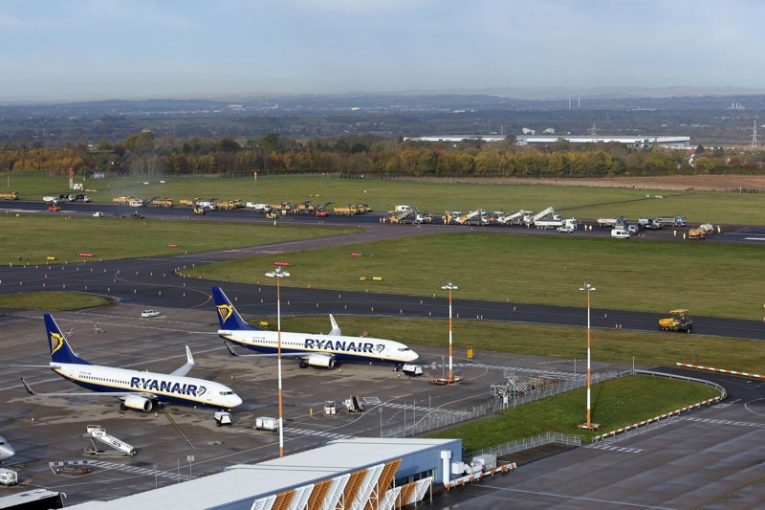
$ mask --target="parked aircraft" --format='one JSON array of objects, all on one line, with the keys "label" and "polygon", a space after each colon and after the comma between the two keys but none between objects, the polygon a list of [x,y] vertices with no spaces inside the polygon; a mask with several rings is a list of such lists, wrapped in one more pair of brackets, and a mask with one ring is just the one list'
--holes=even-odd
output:
[{"label": "parked aircraft", "polygon": [[[290,332],[281,332],[282,356],[299,357],[301,369],[310,366],[328,368],[333,368],[338,361],[346,361],[393,364],[395,369],[418,360],[418,354],[404,344],[396,341],[367,337],[358,337],[344,336],[334,317],[330,314],[332,328],[329,334],[317,334]],[[247,356],[274,356],[277,350],[277,332],[261,330],[245,322],[220,287],[213,287],[212,291],[220,326],[218,334],[227,341],[226,345],[232,355],[239,356],[227,343],[231,342],[262,353]]]},{"label": "parked aircraft", "polygon": [[51,355],[50,369],[62,377],[92,391],[85,393],[35,393],[22,377],[22,381],[30,394],[43,396],[82,397],[105,396],[116,397],[123,401],[121,407],[149,412],[161,403],[178,403],[205,406],[221,409],[229,409],[239,406],[243,400],[226,386],[216,382],[184,376],[194,367],[194,362],[190,349],[186,347],[187,362],[170,374],[166,374],[96,365],[91,364],[77,355],[71,348],[66,338],[52,316],[46,313],[44,317]]}]

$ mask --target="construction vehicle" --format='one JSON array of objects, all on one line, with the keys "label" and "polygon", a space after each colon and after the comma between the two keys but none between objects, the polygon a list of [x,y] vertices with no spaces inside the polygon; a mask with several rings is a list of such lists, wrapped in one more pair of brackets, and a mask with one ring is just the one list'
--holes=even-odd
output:
[{"label": "construction vehicle", "polygon": [[692,333],[692,327],[693,321],[688,316],[688,310],[684,309],[676,309],[670,311],[670,317],[659,319],[659,328],[663,331],[683,331],[688,333]]},{"label": "construction vehicle", "polygon": [[145,204],[144,200],[137,198],[133,198],[129,200],[128,205],[131,207],[143,207],[146,205]]},{"label": "construction vehicle", "polygon": [[193,213],[196,215],[202,215],[206,214],[206,210],[202,207],[198,205],[194,205],[193,208]]},{"label": "construction vehicle", "polygon": [[404,209],[400,211],[392,213],[388,218],[388,222],[391,224],[414,224],[417,219],[417,213],[415,209],[410,208],[408,209]]},{"label": "construction vehicle", "polygon": [[113,203],[117,205],[128,205],[130,201],[135,199],[135,197],[129,196],[119,196],[113,198]]},{"label": "construction vehicle", "polygon": [[428,211],[424,211],[426,212],[416,214],[415,223],[418,224],[431,224],[433,220],[432,214]]},{"label": "construction vehicle", "polygon": [[182,206],[191,207],[195,205],[198,199],[194,198],[196,199],[180,199],[179,202],[179,206]]},{"label": "construction vehicle", "polygon": [[444,215],[442,216],[442,220],[443,224],[447,225],[458,224],[458,218],[462,216],[462,213],[459,211],[445,211]]},{"label": "construction vehicle", "polygon": [[311,205],[310,200],[299,203],[295,208],[294,206],[290,212],[294,214],[311,215],[315,214],[316,208],[315,206]]},{"label": "construction vehicle", "polygon": [[524,217],[530,217],[531,211],[521,209],[511,214],[503,215],[498,215],[496,219],[496,223],[503,226],[512,225],[522,225]]},{"label": "construction vehicle", "polygon": [[316,207],[314,213],[315,217],[328,217],[329,215],[329,206],[335,202],[330,201],[322,205]]},{"label": "construction vehicle", "polygon": [[163,198],[155,197],[150,200],[147,205],[154,207],[161,207],[166,208],[173,207],[174,203],[170,198]]},{"label": "construction vehicle", "polygon": [[464,215],[458,216],[455,221],[459,224],[469,226],[482,226],[487,224],[488,220],[486,211],[482,209],[476,209]]},{"label": "construction vehicle", "polygon": [[704,239],[715,230],[712,224],[703,224],[696,228],[689,229],[688,234],[688,239]]},{"label": "construction vehicle", "polygon": [[596,221],[598,226],[603,227],[609,227],[613,228],[617,226],[617,225],[621,225],[626,224],[626,219],[622,216],[617,217],[613,217],[599,218]]},{"label": "construction vehicle", "polygon": [[61,209],[59,205],[55,204],[51,204],[50,206],[49,204],[48,210],[53,213],[56,213],[61,211]]},{"label": "construction vehicle", "polygon": [[241,200],[223,200],[215,203],[215,208],[219,210],[234,210],[242,207]]},{"label": "construction vehicle", "polygon": [[672,216],[658,217],[657,219],[664,225],[671,225],[677,227],[683,227],[687,225],[687,219],[685,216],[681,216]]},{"label": "construction vehicle", "polygon": [[277,211],[282,215],[286,215],[291,212],[293,205],[289,202],[283,202],[279,203],[271,204],[269,206],[272,211]]},{"label": "construction vehicle", "polygon": [[18,200],[19,196],[18,192],[13,191],[15,192],[6,192],[0,193],[0,200]]},{"label": "construction vehicle", "polygon": [[273,210],[272,210],[266,213],[266,219],[272,220],[276,220],[277,219],[280,217],[279,213]]},{"label": "construction vehicle", "polygon": [[563,224],[557,227],[556,230],[563,233],[572,233],[578,229],[578,221],[574,218],[568,218],[563,220]]}]

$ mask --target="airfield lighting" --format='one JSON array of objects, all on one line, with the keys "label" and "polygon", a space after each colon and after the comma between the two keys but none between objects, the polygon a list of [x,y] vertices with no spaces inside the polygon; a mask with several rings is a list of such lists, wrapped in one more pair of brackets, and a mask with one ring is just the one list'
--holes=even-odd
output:
[{"label": "airfield lighting", "polygon": [[264,274],[270,278],[275,278],[277,290],[277,350],[278,406],[279,449],[279,456],[283,458],[284,454],[283,421],[282,375],[281,346],[281,326],[280,303],[280,280],[284,278],[290,277],[290,273],[283,270],[280,264],[274,271],[270,271]]},{"label": "airfield lighting", "polygon": [[458,290],[458,286],[449,281],[448,283],[440,288],[448,291],[449,315],[449,349],[448,353],[449,359],[448,382],[454,382],[453,369],[453,354],[452,356],[453,343],[452,310],[453,312],[452,301],[452,291]]},{"label": "airfield lighting", "polygon": [[587,292],[587,373],[586,410],[586,423],[580,425],[580,428],[587,430],[596,430],[599,428],[598,424],[593,424],[591,421],[591,321],[590,317],[591,305],[591,293],[597,289],[590,284],[586,283],[578,290]]}]

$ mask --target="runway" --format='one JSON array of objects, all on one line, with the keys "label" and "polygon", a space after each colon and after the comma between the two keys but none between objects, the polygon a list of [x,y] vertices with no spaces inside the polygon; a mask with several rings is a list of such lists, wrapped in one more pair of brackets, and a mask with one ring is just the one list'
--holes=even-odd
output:
[{"label": "runway", "polygon": [[[187,308],[210,308],[210,287],[219,283],[178,276],[177,272],[202,264],[265,255],[277,256],[291,251],[341,245],[405,234],[417,235],[425,233],[416,229],[392,229],[379,225],[354,235],[298,241],[242,249],[164,257],[154,257],[102,262],[83,262],[54,265],[0,267],[0,293],[39,290],[73,290],[105,295],[126,303],[157,307],[170,304]],[[306,288],[285,287],[282,291],[283,314],[292,315],[320,314],[416,317],[446,317],[447,301],[442,297],[426,297]],[[526,303],[457,299],[453,302],[455,312],[460,318],[574,326],[586,326],[585,308]],[[765,340],[765,325],[761,321],[694,316],[694,334]],[[243,313],[258,316],[273,315],[275,307],[275,287],[263,284],[255,285],[226,283],[222,286]],[[598,308],[592,309],[592,325],[596,327],[646,331],[655,331],[661,314]]]}]

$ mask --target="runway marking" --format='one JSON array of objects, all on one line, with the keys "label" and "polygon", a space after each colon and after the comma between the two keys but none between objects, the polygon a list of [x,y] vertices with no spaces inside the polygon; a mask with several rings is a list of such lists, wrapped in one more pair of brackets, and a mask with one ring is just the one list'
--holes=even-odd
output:
[{"label": "runway marking", "polygon": [[295,433],[302,436],[314,436],[323,437],[331,439],[348,439],[354,436],[330,432],[320,431],[298,428],[288,427],[284,428],[285,433]]},{"label": "runway marking", "polygon": [[[453,366],[457,368],[467,368],[471,367],[492,369],[499,370],[505,370],[509,372],[517,372],[551,376],[551,377],[564,378],[569,378],[584,377],[584,374],[571,372],[552,371],[548,370],[537,369],[520,367],[501,365],[486,364],[480,363],[454,363]],[[442,364],[434,363],[430,363],[436,367],[438,367]]]},{"label": "runway marking", "polygon": [[757,237],[745,237],[744,240],[753,241],[765,241],[765,238]]},{"label": "runway marking", "polygon": [[605,504],[649,509],[664,510],[678,510],[676,508],[648,505],[619,501],[585,497],[559,494],[548,492],[526,490],[501,487],[481,483],[473,485],[473,487],[497,490],[501,491],[535,495],[564,499],[565,500],[574,500]]},{"label": "runway marking", "polygon": [[89,465],[110,470],[116,470],[130,473],[170,479],[175,481],[180,480],[187,480],[186,476],[175,473],[148,468],[128,465],[97,460],[89,460],[84,461]]},{"label": "runway marking", "polygon": [[635,454],[640,453],[644,451],[643,449],[615,446],[608,444],[601,443],[597,443],[587,447],[593,449],[609,451],[613,451],[623,453],[631,453]]},{"label": "runway marking", "polygon": [[684,417],[683,419],[689,421],[715,424],[759,428],[765,429],[765,424],[761,423],[748,422],[716,419],[693,417]]}]

